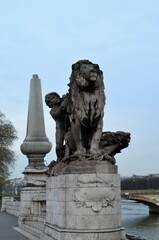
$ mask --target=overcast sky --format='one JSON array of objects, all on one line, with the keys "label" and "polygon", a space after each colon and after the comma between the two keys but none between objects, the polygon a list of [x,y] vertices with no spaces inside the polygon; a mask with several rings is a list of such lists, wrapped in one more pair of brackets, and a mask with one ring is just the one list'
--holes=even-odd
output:
[{"label": "overcast sky", "polygon": [[[103,131],[124,131],[132,133],[130,146],[115,157],[119,168],[119,173],[123,176],[129,176],[133,174],[143,175],[154,173],[159,173],[159,113],[158,109],[159,95],[159,0],[70,0],[66,1],[42,0],[0,0],[0,111],[5,113],[18,131],[18,141],[13,145],[17,155],[17,161],[10,177],[21,177],[28,160],[20,151],[20,146],[25,138],[29,95],[30,80],[33,74],[38,74],[41,80],[43,100],[47,92],[56,91],[61,95],[66,93],[71,71],[71,65],[81,59],[87,59],[99,65],[104,74],[106,101]],[[49,110],[44,102],[44,110],[46,133],[53,145],[52,151],[46,157],[47,164],[55,158],[55,144],[54,140],[55,130],[55,125],[49,114]]]}]

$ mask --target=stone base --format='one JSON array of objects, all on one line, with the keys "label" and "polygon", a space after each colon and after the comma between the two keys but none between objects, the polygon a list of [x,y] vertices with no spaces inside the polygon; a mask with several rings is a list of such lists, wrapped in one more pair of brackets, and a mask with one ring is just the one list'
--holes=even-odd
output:
[{"label": "stone base", "polygon": [[121,206],[120,183],[120,177],[117,173],[117,167],[108,162],[101,162],[99,161],[87,163],[87,171],[84,171],[85,167],[84,162],[79,163],[72,167],[74,173],[70,173],[70,169],[65,169],[65,174],[63,170],[61,175],[54,176],[47,179],[46,188],[46,222],[44,226],[44,232],[40,239],[42,240],[46,239],[48,240],[52,239],[57,240],[98,240],[117,240],[126,239],[124,231],[121,225]]},{"label": "stone base", "polygon": [[30,168],[26,168],[23,173],[24,174],[23,185],[23,186],[28,187],[45,187],[46,185],[46,181],[48,168],[46,167],[42,169],[38,169],[29,167]]},{"label": "stone base", "polygon": [[105,230],[105,229],[98,231],[100,230],[90,231],[87,230],[87,231],[72,229],[61,229],[55,226],[50,225],[46,223],[45,226],[45,233],[44,233],[40,236],[40,240],[126,240],[125,233],[125,229],[121,227],[122,228],[114,229],[109,229]]},{"label": "stone base", "polygon": [[21,193],[21,202],[19,219],[18,220],[18,224],[19,228],[23,230],[28,232],[37,237],[39,236],[40,238],[40,233],[43,231],[45,218],[46,214],[46,188],[44,187],[24,187]]}]

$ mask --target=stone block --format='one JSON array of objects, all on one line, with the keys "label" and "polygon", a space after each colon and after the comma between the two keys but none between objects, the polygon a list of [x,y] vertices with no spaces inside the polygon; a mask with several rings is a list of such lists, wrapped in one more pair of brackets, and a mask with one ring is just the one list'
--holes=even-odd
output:
[{"label": "stone block", "polygon": [[107,215],[107,217],[106,217],[99,215],[93,216],[92,214],[91,216],[89,215],[82,216],[78,215],[79,216],[66,215],[66,228],[69,229],[69,228],[72,229],[90,230],[97,230],[101,229],[104,230],[112,228],[112,229],[115,228],[119,227],[118,219],[117,215]]},{"label": "stone block", "polygon": [[[50,232],[53,239],[62,240],[72,240],[76,239],[91,240],[106,240],[104,239],[119,240],[121,239],[121,208],[120,199],[121,201],[120,192],[120,176],[116,173],[117,167],[106,163],[98,164],[104,168],[99,172],[92,172],[81,174],[79,172],[74,174],[67,174],[50,177],[46,184],[50,187],[47,191],[48,197],[47,195],[46,212],[46,222],[45,233]],[[107,170],[111,170],[111,173],[107,173]],[[94,171],[93,166],[90,170]],[[97,169],[98,165],[94,167]]]},{"label": "stone block", "polygon": [[77,180],[80,175],[81,174],[68,174],[67,176],[66,174],[65,182],[66,186],[65,184],[66,188],[72,188],[76,186]]},{"label": "stone block", "polygon": [[65,189],[64,188],[62,189],[57,188],[53,188],[51,192],[51,200],[54,201],[64,201],[65,197]]},{"label": "stone block", "polygon": [[66,212],[66,202],[65,201],[61,202],[56,201],[52,202],[53,207],[52,211],[49,211],[57,214],[59,214],[64,215]]},{"label": "stone block", "polygon": [[[60,229],[56,227],[54,228],[48,225],[47,224],[47,229],[45,226],[45,233],[42,238],[39,239],[41,240],[45,240],[47,239],[46,236],[50,236],[50,238],[48,240],[54,239],[52,240],[126,240],[125,236],[124,235],[124,229],[122,228],[115,229],[115,231],[114,231],[111,229],[105,231],[91,231],[93,232],[85,231],[79,231],[75,229],[72,231],[60,231]],[[48,235],[45,235],[46,234]]]},{"label": "stone block", "polygon": [[108,162],[99,162],[101,163],[97,163],[96,166],[96,172],[99,173],[109,173],[107,174],[113,173],[117,174],[118,168],[116,165],[113,165]]}]

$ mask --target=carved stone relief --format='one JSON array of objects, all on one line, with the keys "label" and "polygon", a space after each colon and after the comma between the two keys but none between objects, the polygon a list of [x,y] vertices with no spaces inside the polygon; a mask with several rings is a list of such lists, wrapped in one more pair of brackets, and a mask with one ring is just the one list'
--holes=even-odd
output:
[{"label": "carved stone relief", "polygon": [[102,208],[110,207],[114,207],[113,205],[115,198],[115,189],[112,182],[108,181],[108,182],[102,180],[102,178],[94,176],[95,177],[89,176],[83,176],[78,178],[77,183],[78,189],[77,187],[74,191],[75,203],[77,207],[82,207],[91,208],[93,212],[99,212],[103,209]]}]

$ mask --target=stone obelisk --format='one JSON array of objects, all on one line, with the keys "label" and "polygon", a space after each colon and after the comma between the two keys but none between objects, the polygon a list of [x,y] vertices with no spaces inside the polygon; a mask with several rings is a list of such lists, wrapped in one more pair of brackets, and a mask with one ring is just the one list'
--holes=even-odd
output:
[{"label": "stone obelisk", "polygon": [[52,145],[46,135],[45,130],[43,108],[42,99],[41,82],[37,75],[34,74],[31,80],[30,85],[30,91],[28,112],[27,127],[26,137],[21,145],[21,149],[22,153],[26,155],[28,159],[28,165],[23,172],[24,176],[24,180],[23,181],[24,185],[21,194],[21,201],[19,218],[18,223],[20,229],[30,232],[31,234],[31,226],[34,227],[38,226],[39,222],[39,219],[43,220],[43,212],[45,208],[46,204],[46,185],[47,171],[48,169],[44,162],[44,158],[47,153],[51,150]]},{"label": "stone obelisk", "polygon": [[41,181],[47,169],[46,165],[44,163],[44,158],[47,153],[50,152],[52,145],[46,135],[45,130],[44,118],[43,109],[42,99],[41,82],[39,78],[38,79],[38,75],[34,74],[31,80],[30,85],[30,91],[29,102],[28,111],[27,128],[26,137],[21,146],[21,149],[22,153],[26,155],[28,159],[28,165],[23,172],[26,177],[27,175],[27,181],[28,184],[31,180],[31,183],[36,185],[36,184],[39,179],[41,183]]}]

